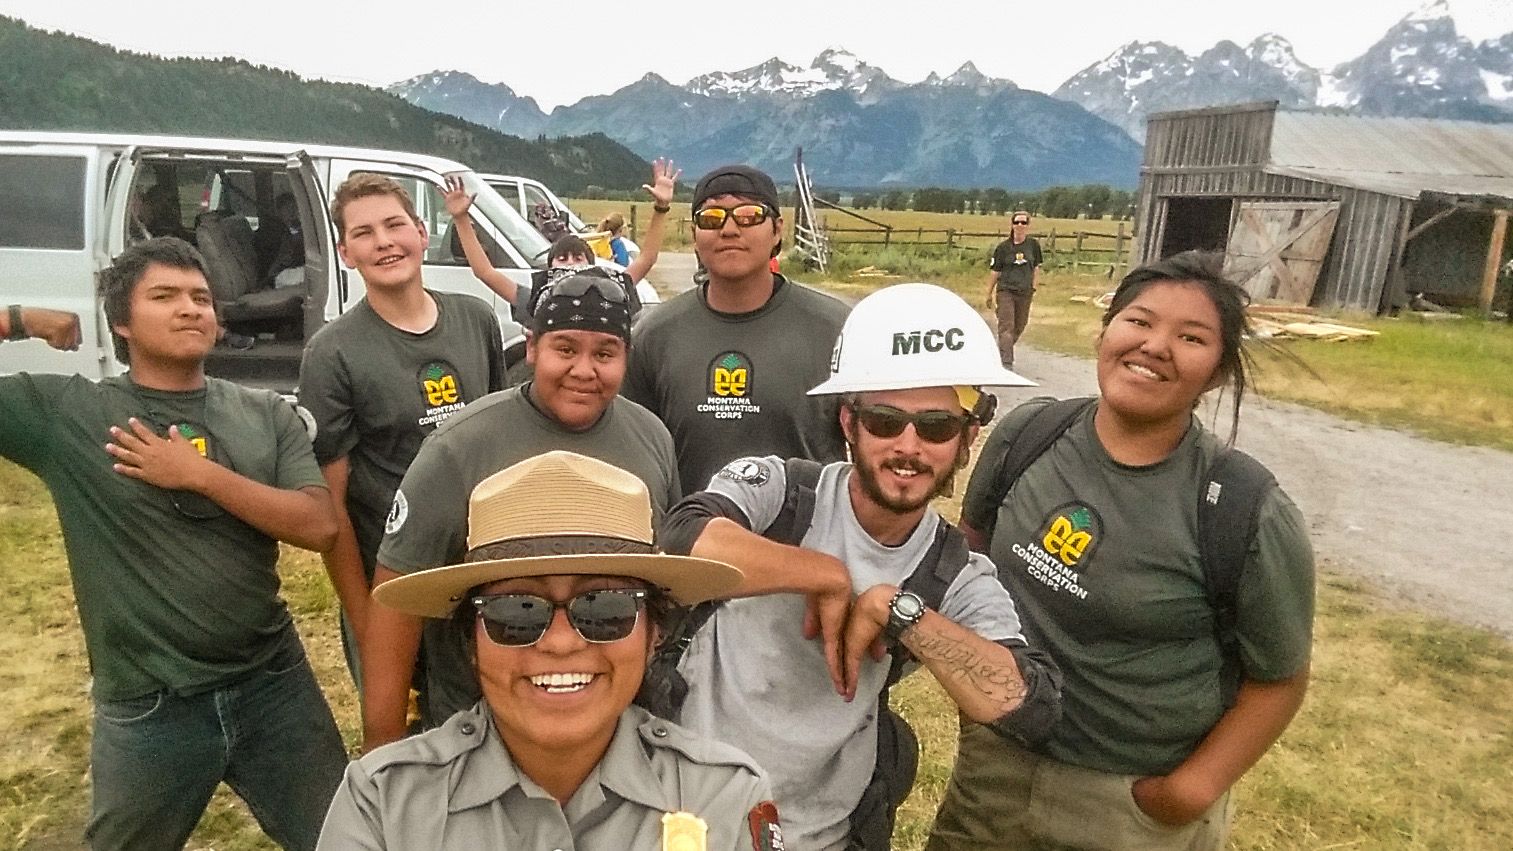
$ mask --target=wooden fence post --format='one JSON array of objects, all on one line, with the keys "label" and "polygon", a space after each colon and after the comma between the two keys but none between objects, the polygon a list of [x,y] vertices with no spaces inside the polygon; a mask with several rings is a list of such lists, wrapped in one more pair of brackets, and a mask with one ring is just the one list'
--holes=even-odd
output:
[{"label": "wooden fence post", "polygon": [[1125,231],[1125,223],[1121,220],[1118,225],[1116,237],[1115,250],[1113,264],[1116,268],[1121,264],[1126,236]]},{"label": "wooden fence post", "polygon": [[1489,247],[1479,300],[1480,310],[1490,318],[1498,275],[1502,262],[1502,257],[1509,215],[1509,211],[1500,209],[1495,212]]},{"label": "wooden fence post", "polygon": [[636,204],[630,205],[630,212],[628,230],[628,235],[632,241],[639,241],[637,234],[638,233],[637,222],[637,212],[638,208]]},{"label": "wooden fence post", "polygon": [[891,234],[893,229],[891,225],[886,228],[884,232],[884,246],[887,247],[891,244]]},{"label": "wooden fence post", "polygon": [[1075,273],[1080,269],[1085,232],[1081,231],[1076,231],[1075,235],[1073,255],[1073,272]]},{"label": "wooden fence post", "polygon": [[953,228],[947,230],[947,234],[946,247],[949,249],[954,247],[954,243],[956,230]]},{"label": "wooden fence post", "polygon": [[1049,252],[1052,258],[1053,262],[1055,262],[1057,235],[1056,229],[1053,227],[1050,232],[1049,237]]}]

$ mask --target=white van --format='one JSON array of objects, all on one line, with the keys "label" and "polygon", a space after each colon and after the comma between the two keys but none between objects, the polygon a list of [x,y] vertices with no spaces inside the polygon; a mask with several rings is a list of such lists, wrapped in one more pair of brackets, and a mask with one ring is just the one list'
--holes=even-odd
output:
[{"label": "white van", "polygon": [[[473,294],[493,304],[503,326],[507,358],[512,365],[524,357],[524,335],[508,307],[471,274],[444,207],[444,179],[457,175],[475,196],[474,222],[493,264],[519,283],[528,283],[533,269],[543,268],[550,245],[519,213],[464,164],[421,154],[300,143],[112,134],[0,131],[0,305],[13,303],[67,310],[80,315],[84,342],[79,352],[57,352],[38,340],[0,345],[0,374],[22,371],[76,373],[96,378],[122,373],[94,286],[94,274],[135,239],[175,233],[196,243],[206,257],[212,286],[229,338],[251,348],[217,345],[206,365],[209,374],[283,391],[294,388],[304,342],[324,324],[354,306],[365,294],[363,278],[340,264],[329,210],[329,193],[352,173],[370,172],[392,177],[407,188],[431,237],[422,272],[428,288]],[[285,192],[293,196],[300,226],[281,275],[270,274],[270,258],[260,256],[262,228],[277,227],[276,202]]]},{"label": "white van", "polygon": [[529,221],[537,205],[544,204],[554,209],[559,217],[566,221],[574,233],[583,233],[594,229],[588,225],[545,185],[535,179],[519,176],[484,173],[480,175],[481,179],[497,192],[524,217]]}]

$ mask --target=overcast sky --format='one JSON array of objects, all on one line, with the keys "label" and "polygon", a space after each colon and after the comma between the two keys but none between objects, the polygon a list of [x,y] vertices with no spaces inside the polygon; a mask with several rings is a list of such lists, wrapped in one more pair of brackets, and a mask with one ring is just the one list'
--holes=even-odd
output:
[{"label": "overcast sky", "polygon": [[[446,2],[323,2],[307,0],[252,0],[240,3],[170,0],[105,3],[94,0],[0,0],[0,12],[44,29],[62,30],[127,49],[171,56],[234,56],[312,76],[381,86],[436,69],[457,69],[536,98],[544,108],[615,90],[651,71],[679,84],[702,73],[743,69],[775,55],[804,67],[823,49],[839,45],[904,82],[917,82],[933,70],[946,75],[968,60],[989,75],[1008,78],[1025,88],[1047,91],[1131,40],[1163,40],[1195,54],[1226,38],[1243,45],[1263,32],[1277,32],[1292,41],[1301,61],[1327,69],[1362,52],[1425,0],[1074,0],[1052,3],[957,0],[906,4],[918,12],[911,18],[888,12],[895,4],[869,0],[642,0],[638,3],[543,2],[539,0],[450,0]],[[1448,0],[1462,34],[1478,41],[1513,30],[1513,0]]]}]

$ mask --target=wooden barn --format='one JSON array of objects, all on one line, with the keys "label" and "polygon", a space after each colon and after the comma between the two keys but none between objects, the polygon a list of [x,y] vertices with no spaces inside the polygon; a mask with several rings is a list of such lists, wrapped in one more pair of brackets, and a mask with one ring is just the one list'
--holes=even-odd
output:
[{"label": "wooden barn", "polygon": [[1416,292],[1440,304],[1491,306],[1500,270],[1513,244],[1504,240],[1513,203],[1513,125],[1422,119],[1374,118],[1279,110],[1275,101],[1153,114],[1149,119],[1138,201],[1137,259],[1154,259],[1192,248],[1226,250],[1228,269],[1258,300],[1386,312],[1405,306]]}]

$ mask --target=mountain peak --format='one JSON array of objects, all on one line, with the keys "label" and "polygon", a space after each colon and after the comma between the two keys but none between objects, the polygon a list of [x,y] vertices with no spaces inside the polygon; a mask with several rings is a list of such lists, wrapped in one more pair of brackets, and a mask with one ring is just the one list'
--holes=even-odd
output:
[{"label": "mountain peak", "polygon": [[1406,15],[1399,23],[1426,22],[1437,22],[1443,20],[1453,20],[1448,2],[1448,0],[1426,0],[1421,5]]}]

